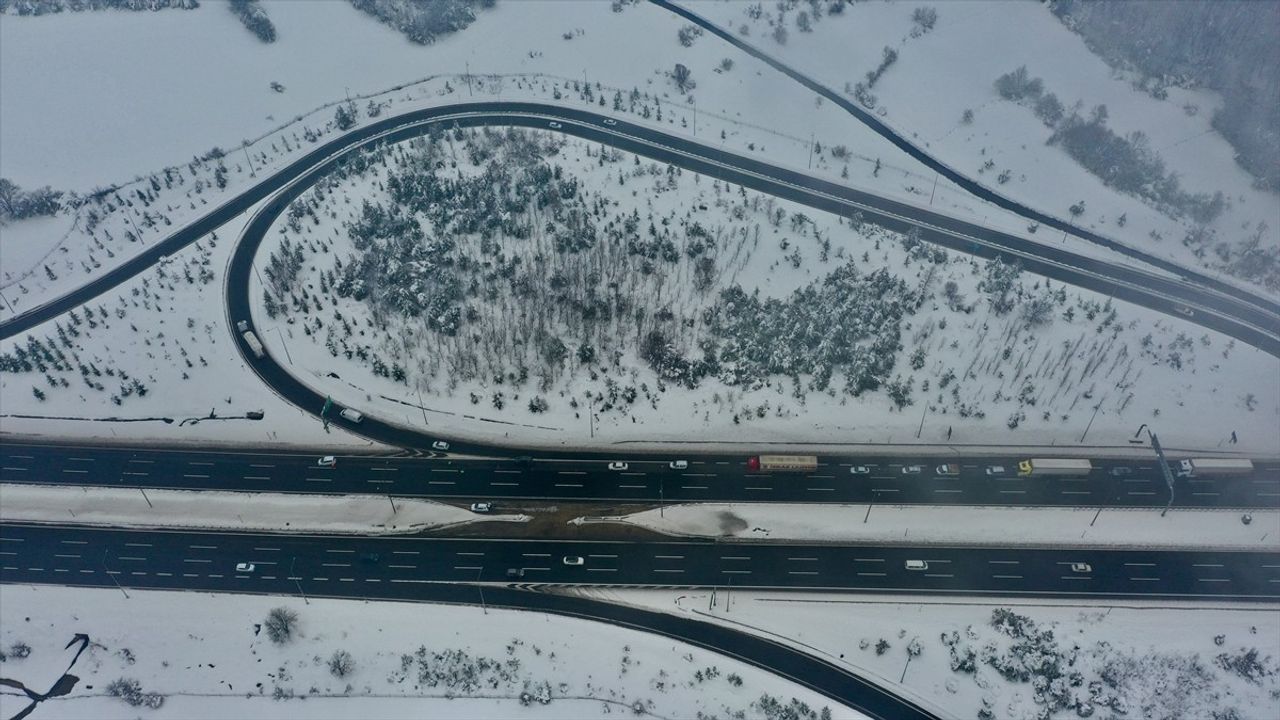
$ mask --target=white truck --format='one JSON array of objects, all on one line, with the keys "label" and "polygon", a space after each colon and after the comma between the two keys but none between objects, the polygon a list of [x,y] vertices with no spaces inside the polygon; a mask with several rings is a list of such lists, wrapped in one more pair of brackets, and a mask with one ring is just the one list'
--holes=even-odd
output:
[{"label": "white truck", "polygon": [[1018,475],[1023,476],[1078,476],[1087,475],[1093,469],[1090,461],[1086,459],[1040,458],[1020,461]]},{"label": "white truck", "polygon": [[263,346],[253,331],[246,331],[242,333],[242,335],[245,341],[253,352],[256,357],[260,358],[264,358],[264,350]]},{"label": "white truck", "polygon": [[1251,460],[1241,459],[1196,458],[1180,460],[1178,476],[1183,477],[1245,475],[1254,473],[1254,466]]}]

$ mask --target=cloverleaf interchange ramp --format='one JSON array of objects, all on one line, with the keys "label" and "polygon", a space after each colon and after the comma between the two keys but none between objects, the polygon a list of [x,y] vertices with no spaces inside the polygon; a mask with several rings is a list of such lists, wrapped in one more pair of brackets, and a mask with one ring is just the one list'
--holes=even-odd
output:
[{"label": "cloverleaf interchange ramp", "polygon": [[[0,339],[13,337],[95,298],[226,223],[274,193],[280,193],[266,209],[266,215],[273,216],[351,150],[371,142],[394,142],[428,133],[432,121],[468,127],[485,125],[548,128],[551,121],[560,124],[557,130],[837,214],[861,212],[866,220],[902,233],[915,226],[926,241],[982,257],[999,257],[1008,262],[1018,261],[1031,272],[1174,315],[1182,307],[1193,311],[1188,321],[1225,333],[1280,358],[1280,311],[1275,304],[1250,295],[1247,300],[1213,286],[1209,279],[1193,282],[1085,256],[987,228],[920,207],[843,186],[799,172],[724,151],[642,125],[607,118],[592,112],[546,104],[515,102],[486,102],[440,106],[382,119],[327,142],[245,192],[119,266],[62,297],[0,323]],[[1175,268],[1173,272],[1195,277],[1183,268]],[[248,231],[241,244],[256,240]],[[251,230],[265,231],[266,226],[256,225]]]}]

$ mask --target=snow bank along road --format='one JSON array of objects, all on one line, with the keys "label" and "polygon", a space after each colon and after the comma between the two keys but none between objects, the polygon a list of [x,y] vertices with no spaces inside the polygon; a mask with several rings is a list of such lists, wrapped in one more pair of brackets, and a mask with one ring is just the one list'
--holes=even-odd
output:
[{"label": "snow bank along road", "polygon": [[[132,530],[10,523],[0,526],[0,581],[155,587],[360,596],[374,588],[391,585],[429,586],[444,583],[500,583],[519,589],[546,585],[780,589],[1025,596],[1247,600],[1280,601],[1280,553],[1241,551],[1188,551],[880,546],[842,546],[797,544],[725,544],[707,541],[643,542],[449,538],[353,537],[226,532]],[[252,563],[253,571],[237,571],[238,563]]]},{"label": "snow bank along road", "polygon": [[[504,570],[485,569],[484,551],[452,553],[419,545],[384,545],[368,540],[336,542],[331,538],[289,539],[268,535],[130,533],[113,531],[100,533],[64,532],[59,529],[0,526],[0,581],[77,586],[192,590],[340,598],[476,604],[546,612],[594,620],[666,636],[735,658],[791,680],[878,720],[929,720],[937,716],[835,664],[771,640],[693,619],[571,596],[526,591],[511,587],[487,586],[481,599],[475,586],[427,580],[416,569],[420,562],[462,557],[467,581],[475,581],[479,569],[486,580],[502,577]],[[235,574],[234,565],[247,559],[256,564],[253,574]],[[360,563],[357,554],[373,552],[381,555],[376,563]],[[28,557],[41,565],[32,570]]]},{"label": "snow bank along road", "polygon": [[[319,494],[368,494],[476,500],[563,500],[627,502],[774,502],[929,504],[1086,507],[1166,507],[1170,494],[1155,459],[1094,461],[1094,470],[1084,477],[1017,477],[1017,457],[964,457],[963,462],[944,456],[921,458],[881,456],[821,457],[815,473],[763,473],[746,470],[746,455],[700,455],[681,471],[669,467],[670,458],[627,459],[626,471],[609,471],[606,460],[394,457],[378,456],[340,456],[334,467],[317,467],[317,455],[0,444],[0,482]],[[1256,462],[1254,475],[1175,479],[1173,508],[1280,508],[1280,460]],[[959,463],[960,475],[939,476],[935,466],[950,460]],[[903,468],[919,464],[920,474],[903,474]],[[866,467],[868,474],[852,474],[854,467]],[[998,475],[985,474],[992,467],[1004,468]]]},{"label": "snow bank along road", "polygon": [[810,90],[833,102],[872,130],[915,159],[980,199],[1041,224],[1076,236],[1184,278],[1197,284],[1275,313],[1280,311],[1280,303],[1191,269],[1138,250],[1056,217],[1048,215],[1004,196],[947,165],[885,124],[872,113],[860,107],[846,97],[756,47],[746,40],[676,2],[665,0],[649,0],[654,4],[690,21],[791,78]]},{"label": "snow bank along road", "polygon": [[996,231],[906,203],[894,201],[704,145],[640,125],[576,109],[536,103],[492,102],[451,105],[404,113],[361,127],[330,141],[127,262],[69,294],[0,324],[0,337],[12,337],[100,295],[281,190],[245,233],[228,284],[233,311],[247,310],[247,274],[255,246],[278,213],[354,148],[369,142],[394,142],[426,133],[433,122],[464,126],[513,125],[554,129],[841,215],[860,210],[866,219],[899,232],[918,226],[925,240],[981,256],[1017,260],[1030,271],[1179,316],[1220,331],[1280,357],[1280,313],[1266,302],[1242,299],[1200,284],[1094,259]]}]

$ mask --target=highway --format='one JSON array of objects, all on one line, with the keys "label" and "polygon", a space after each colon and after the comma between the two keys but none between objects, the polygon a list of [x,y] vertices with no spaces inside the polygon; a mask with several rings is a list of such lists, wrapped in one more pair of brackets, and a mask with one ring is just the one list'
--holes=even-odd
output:
[{"label": "highway", "polygon": [[[325,536],[251,533],[130,530],[21,524],[0,525],[0,582],[109,583],[143,587],[206,588],[212,585],[220,590],[361,596],[371,586],[490,582],[525,588],[537,585],[771,589],[1011,596],[1263,600],[1280,600],[1280,554],[1259,552],[1066,549],[991,549],[966,547],[852,546],[695,541],[641,542],[520,539]],[[926,563],[920,570],[908,569],[908,560]],[[237,571],[239,563],[252,563],[253,571]]]},{"label": "highway", "polygon": [[[335,467],[319,467],[314,454],[139,449],[0,443],[0,478],[1,482],[151,488],[342,494],[358,493],[460,500],[540,500],[630,502],[776,502],[1138,507],[1165,507],[1169,492],[1154,458],[1142,461],[1096,461],[1094,471],[1083,477],[1017,477],[1017,458],[985,457],[959,459],[960,475],[939,476],[935,468],[948,459],[897,456],[822,457],[813,473],[752,472],[746,468],[746,456],[687,456],[688,467],[679,471],[668,466],[672,458],[626,457],[626,470],[610,470],[606,459],[340,456]],[[1280,508],[1280,461],[1258,462],[1252,476],[1176,479],[1173,508]],[[1004,468],[999,474],[987,475],[987,468]],[[918,464],[919,475],[902,472]],[[853,474],[854,468],[866,468],[866,474]]]}]

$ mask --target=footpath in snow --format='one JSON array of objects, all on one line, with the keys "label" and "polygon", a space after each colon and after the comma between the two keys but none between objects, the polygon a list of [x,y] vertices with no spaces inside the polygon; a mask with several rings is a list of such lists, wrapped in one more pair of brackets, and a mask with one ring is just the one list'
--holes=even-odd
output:
[{"label": "footpath in snow", "polygon": [[0,522],[49,522],[132,527],[197,528],[293,532],[384,534],[411,533],[478,522],[528,522],[527,515],[480,515],[449,505],[426,500],[395,498],[384,495],[353,495],[335,496],[206,491],[146,490],[118,488],[0,484]]},{"label": "footpath in snow", "polygon": [[571,524],[616,523],[633,525],[670,535],[769,541],[994,545],[1045,545],[1079,547],[1220,548],[1280,551],[1280,511],[1250,510],[1247,525],[1242,510],[1173,510],[1162,516],[1159,510],[1145,509],[969,506],[761,504],[698,503],[677,505],[613,517],[580,517]]}]

